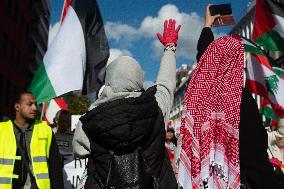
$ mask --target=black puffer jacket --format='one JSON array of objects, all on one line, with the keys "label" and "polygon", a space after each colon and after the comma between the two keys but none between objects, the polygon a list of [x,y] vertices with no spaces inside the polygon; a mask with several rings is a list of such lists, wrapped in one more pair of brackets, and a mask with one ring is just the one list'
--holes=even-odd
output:
[{"label": "black puffer jacket", "polygon": [[[127,167],[129,162],[123,163],[121,167],[114,171],[111,165],[113,154],[118,155],[132,154],[136,149],[141,149],[142,160],[138,160],[139,164],[143,161],[149,169],[151,173],[145,173],[147,177],[152,176],[158,179],[160,188],[167,189],[173,189],[177,188],[177,183],[168,158],[165,148],[165,133],[164,120],[155,98],[156,87],[151,87],[139,97],[135,98],[125,98],[102,104],[90,111],[80,118],[83,125],[83,129],[89,138],[91,146],[91,156],[88,163],[89,176],[84,188],[102,188],[103,186],[99,184],[101,182],[105,187],[107,183],[112,183],[117,181],[109,181],[111,172],[124,171],[123,169],[128,169],[122,179],[127,179],[135,174],[131,167]],[[153,184],[148,185],[144,182],[139,185],[125,188],[154,188]]]}]

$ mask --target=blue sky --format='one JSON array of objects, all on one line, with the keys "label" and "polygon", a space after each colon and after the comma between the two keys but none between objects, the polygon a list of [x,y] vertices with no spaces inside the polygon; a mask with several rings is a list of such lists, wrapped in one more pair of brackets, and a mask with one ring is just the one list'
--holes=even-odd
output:
[{"label": "blue sky", "polygon": [[[160,60],[163,52],[163,46],[156,40],[156,32],[162,32],[164,20],[172,17],[176,19],[178,23],[183,25],[180,31],[177,52],[177,68],[182,64],[191,64],[195,63],[196,46],[199,35],[202,28],[205,8],[208,3],[216,4],[225,3],[232,3],[233,13],[236,20],[240,19],[244,13],[250,0],[234,1],[210,0],[152,0],[97,0],[103,18],[111,52],[111,60],[120,55],[131,55],[140,63],[144,71],[145,80],[155,80],[159,67]],[[51,41],[59,26],[58,21],[60,18],[63,0],[50,0],[51,8],[51,30],[50,39]],[[222,27],[218,28],[214,28],[215,37],[223,35],[229,32],[232,27]]]}]

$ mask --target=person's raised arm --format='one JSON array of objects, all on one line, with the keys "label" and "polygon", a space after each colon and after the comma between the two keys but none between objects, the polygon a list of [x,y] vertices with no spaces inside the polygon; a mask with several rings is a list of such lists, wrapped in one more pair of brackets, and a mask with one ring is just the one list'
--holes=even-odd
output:
[{"label": "person's raised arm", "polygon": [[211,4],[209,4],[208,6],[207,4],[205,15],[204,26],[201,32],[198,42],[197,46],[197,50],[198,52],[196,56],[197,62],[198,62],[208,46],[214,41],[214,37],[213,33],[211,29],[211,27],[213,23],[216,18],[220,17],[220,15],[211,16],[209,7],[210,9]]},{"label": "person's raised arm", "polygon": [[158,74],[156,83],[157,87],[157,91],[155,95],[156,99],[161,110],[164,116],[166,124],[169,117],[169,115],[173,101],[174,96],[174,92],[176,85],[176,65],[175,52],[178,38],[178,34],[181,27],[181,25],[179,25],[176,29],[175,24],[176,24],[175,20],[171,19],[168,22],[167,19],[164,23],[164,31],[162,36],[160,33],[156,33],[159,40],[165,47],[164,54],[161,60],[159,73]]}]

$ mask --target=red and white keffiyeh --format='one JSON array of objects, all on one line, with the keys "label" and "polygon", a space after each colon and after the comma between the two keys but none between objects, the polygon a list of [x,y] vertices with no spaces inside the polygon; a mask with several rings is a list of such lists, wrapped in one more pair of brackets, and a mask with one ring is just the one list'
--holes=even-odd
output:
[{"label": "red and white keffiyeh", "polygon": [[189,84],[185,98],[181,129],[182,144],[181,148],[178,178],[180,184],[186,189],[196,189],[203,188],[206,182],[209,189],[220,189],[227,188],[236,189],[240,188],[239,140],[240,105],[242,92],[243,76],[244,50],[240,41],[230,36],[224,36],[215,41],[208,47],[198,63]]}]

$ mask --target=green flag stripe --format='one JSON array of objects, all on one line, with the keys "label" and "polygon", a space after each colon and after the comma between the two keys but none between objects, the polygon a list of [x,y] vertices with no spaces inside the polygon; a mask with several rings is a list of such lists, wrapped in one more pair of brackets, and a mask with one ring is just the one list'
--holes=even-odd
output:
[{"label": "green flag stripe", "polygon": [[280,36],[278,32],[274,30],[272,30],[268,32],[261,36],[255,40],[256,43],[262,46],[266,49],[272,51],[283,51],[284,53],[284,39]]},{"label": "green flag stripe", "polygon": [[56,95],[56,94],[51,83],[49,79],[43,63],[41,63],[34,77],[28,90],[29,91],[33,93],[33,94],[36,98],[38,104],[39,104],[47,100],[47,99],[49,100],[57,96]]},{"label": "green flag stripe", "polygon": [[260,109],[260,113],[264,115],[266,117],[270,119],[272,119],[278,122],[279,118],[274,114],[274,112],[271,107],[267,106],[264,107]]},{"label": "green flag stripe", "polygon": [[274,67],[272,67],[273,72],[277,74],[280,78],[284,77],[284,70],[280,68]]},{"label": "green flag stripe", "polygon": [[246,44],[244,44],[244,48],[245,52],[248,52],[258,54],[264,55],[263,51],[262,51],[258,48],[257,47]]}]

